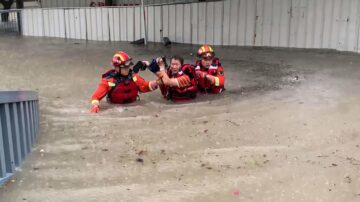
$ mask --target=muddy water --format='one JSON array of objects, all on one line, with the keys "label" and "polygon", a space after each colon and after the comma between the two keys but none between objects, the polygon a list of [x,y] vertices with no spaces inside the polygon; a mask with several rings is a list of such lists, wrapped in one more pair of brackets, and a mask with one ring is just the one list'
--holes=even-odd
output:
[{"label": "muddy water", "polygon": [[[185,57],[186,62],[193,62],[197,46],[177,45],[167,48],[154,44],[146,48],[125,43],[82,42],[47,39],[0,37],[0,59],[0,89],[38,90],[40,96],[41,118],[41,136],[32,153],[12,181],[0,189],[0,201],[87,201],[332,201],[360,201],[359,111],[360,58],[357,54],[327,51],[254,48],[214,47],[225,69],[227,90],[221,96],[201,95],[193,103],[175,104],[162,99],[159,91],[141,95],[141,101],[127,105],[112,105],[102,102],[101,114],[89,114],[90,97],[100,79],[100,75],[109,65],[112,54],[117,50],[125,50],[136,60],[149,59],[154,56],[179,54]],[[155,79],[150,72],[140,72],[145,79]]]}]

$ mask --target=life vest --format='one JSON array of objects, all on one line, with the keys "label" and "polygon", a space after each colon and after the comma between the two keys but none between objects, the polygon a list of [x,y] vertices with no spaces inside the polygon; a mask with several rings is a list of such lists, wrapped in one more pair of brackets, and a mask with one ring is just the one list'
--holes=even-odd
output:
[{"label": "life vest", "polygon": [[[223,91],[225,89],[222,87],[216,87],[212,85],[211,84],[206,78],[199,78],[197,83],[199,91],[205,93],[219,93]],[[195,71],[203,71],[208,72],[206,73],[213,76],[217,76],[218,74],[218,67],[221,66],[221,65],[218,58],[214,58],[212,62],[212,63],[208,69],[203,68],[201,64],[201,60],[196,62]]]},{"label": "life vest", "polygon": [[115,70],[109,70],[102,75],[102,78],[105,78],[108,82],[108,83],[111,88],[111,89],[107,94],[107,100],[112,103],[120,103],[118,104],[130,103],[136,101],[138,97],[138,88],[136,84],[133,79],[133,75],[132,70],[130,70],[128,75],[127,76],[123,76],[118,73],[115,72]]},{"label": "life vest", "polygon": [[176,74],[172,74],[170,68],[168,69],[167,73],[170,79],[171,78],[177,78],[181,76],[185,75],[189,76],[191,84],[189,86],[180,88],[178,87],[174,87],[164,86],[162,90],[164,97],[173,101],[183,101],[195,98],[197,93],[197,88],[194,69],[191,65],[183,65],[180,71],[179,70]]}]

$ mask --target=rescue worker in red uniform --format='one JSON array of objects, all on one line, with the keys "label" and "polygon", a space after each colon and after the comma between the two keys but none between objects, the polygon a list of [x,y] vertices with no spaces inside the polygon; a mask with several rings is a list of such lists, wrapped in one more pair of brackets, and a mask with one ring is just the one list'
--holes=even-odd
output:
[{"label": "rescue worker in red uniform", "polygon": [[130,68],[133,64],[132,59],[127,53],[120,51],[113,56],[112,62],[113,68],[109,70],[102,74],[102,79],[98,87],[92,96],[91,106],[91,112],[98,113],[100,110],[99,104],[101,99],[107,96],[107,100],[111,103],[121,103],[119,104],[130,103],[136,101],[138,97],[138,93],[141,92],[141,93],[148,92],[154,90],[158,87],[156,80],[152,81],[146,81],[141,77],[135,73]]},{"label": "rescue worker in red uniform", "polygon": [[199,59],[195,65],[195,71],[198,87],[199,92],[204,93],[210,93],[217,94],[222,92],[225,90],[224,86],[225,80],[224,69],[221,64],[218,58],[215,58],[215,53],[213,49],[209,45],[205,44],[206,45],[201,46],[197,53]]},{"label": "rescue worker in red uniform", "polygon": [[160,59],[159,61],[160,71],[155,74],[158,76],[160,82],[158,82],[160,87],[161,92],[164,98],[174,101],[173,102],[190,100],[195,98],[197,93],[197,88],[194,69],[190,64],[184,64],[184,59],[179,56],[173,56],[170,61],[170,66],[165,73],[165,66],[164,62]]}]

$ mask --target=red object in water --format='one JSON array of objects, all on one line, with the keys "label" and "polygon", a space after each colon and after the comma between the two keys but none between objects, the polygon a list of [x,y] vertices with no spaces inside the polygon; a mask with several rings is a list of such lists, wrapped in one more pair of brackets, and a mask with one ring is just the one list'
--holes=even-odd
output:
[{"label": "red object in water", "polygon": [[234,197],[235,196],[238,196],[239,198],[240,194],[240,191],[237,191],[233,192]]}]

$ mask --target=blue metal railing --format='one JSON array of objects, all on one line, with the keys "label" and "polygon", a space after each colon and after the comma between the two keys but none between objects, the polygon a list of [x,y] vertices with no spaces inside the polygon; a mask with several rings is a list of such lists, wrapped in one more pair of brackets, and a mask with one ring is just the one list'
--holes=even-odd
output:
[{"label": "blue metal railing", "polygon": [[28,91],[0,91],[0,185],[4,184],[13,174],[15,172],[15,168],[20,166],[22,161],[24,160],[27,154],[31,152],[31,149],[37,139],[39,132],[39,114],[38,95],[36,92]]}]

